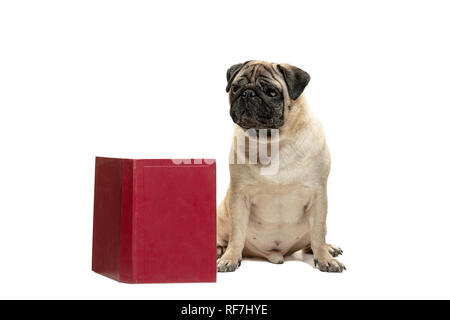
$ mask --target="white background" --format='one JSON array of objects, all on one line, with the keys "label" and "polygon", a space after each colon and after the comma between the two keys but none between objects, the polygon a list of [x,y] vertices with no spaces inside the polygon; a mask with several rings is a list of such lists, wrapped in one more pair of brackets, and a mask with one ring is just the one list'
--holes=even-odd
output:
[{"label": "white background", "polygon": [[[333,298],[449,298],[449,177],[450,55],[448,5],[445,1],[204,1],[2,1],[0,5],[0,128],[1,137],[0,230],[0,298],[220,298],[224,299]],[[312,269],[311,258],[300,255],[282,265],[245,260],[237,273],[219,274],[216,284],[182,284],[128,285],[115,282],[90,271],[94,172],[95,155],[146,158],[216,158],[218,163],[218,202],[224,197],[228,181],[227,155],[232,133],[232,122],[228,113],[225,74],[228,66],[250,59],[291,63],[309,72],[313,80],[304,92],[312,109],[323,122],[333,159],[329,187],[328,241],[345,249],[342,260],[349,270],[343,274],[326,274]]]}]

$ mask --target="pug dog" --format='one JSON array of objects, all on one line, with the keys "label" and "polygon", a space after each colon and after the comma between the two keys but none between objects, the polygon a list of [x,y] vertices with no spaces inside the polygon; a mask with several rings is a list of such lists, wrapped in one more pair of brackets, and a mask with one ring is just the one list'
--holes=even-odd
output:
[{"label": "pug dog", "polygon": [[310,80],[308,73],[292,65],[272,63],[261,61],[248,61],[230,67],[227,72],[227,85],[226,90],[229,94],[230,114],[235,126],[234,139],[242,138],[248,142],[254,141],[261,142],[264,148],[277,143],[277,171],[270,174],[261,174],[261,170],[268,165],[257,159],[252,163],[249,147],[239,148],[235,140],[231,149],[230,157],[244,159],[243,163],[229,163],[230,182],[225,198],[218,207],[217,218],[217,272],[233,272],[241,265],[242,257],[262,257],[273,263],[280,264],[284,262],[284,257],[300,250],[314,255],[314,266],[322,272],[342,272],[347,269],[336,257],[343,253],[339,247],[326,243],[327,191],[327,181],[330,169],[330,156],[321,124],[310,111],[303,93]]}]

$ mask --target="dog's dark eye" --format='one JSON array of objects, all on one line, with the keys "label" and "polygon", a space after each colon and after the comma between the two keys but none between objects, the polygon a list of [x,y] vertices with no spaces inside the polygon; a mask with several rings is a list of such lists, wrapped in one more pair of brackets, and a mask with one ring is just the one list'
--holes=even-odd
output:
[{"label": "dog's dark eye", "polygon": [[278,93],[275,89],[271,88],[267,88],[269,89],[266,89],[266,94],[271,97],[274,97],[278,95]]},{"label": "dog's dark eye", "polygon": [[233,93],[236,93],[240,88],[241,87],[237,85],[233,85],[232,88]]}]

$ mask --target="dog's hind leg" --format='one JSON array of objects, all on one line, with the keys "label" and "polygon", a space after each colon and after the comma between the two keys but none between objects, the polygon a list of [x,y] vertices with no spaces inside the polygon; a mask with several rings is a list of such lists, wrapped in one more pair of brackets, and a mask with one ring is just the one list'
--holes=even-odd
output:
[{"label": "dog's hind leg", "polygon": [[302,250],[303,253],[306,254],[313,254],[313,252],[311,247],[309,244],[309,246],[303,249]]}]

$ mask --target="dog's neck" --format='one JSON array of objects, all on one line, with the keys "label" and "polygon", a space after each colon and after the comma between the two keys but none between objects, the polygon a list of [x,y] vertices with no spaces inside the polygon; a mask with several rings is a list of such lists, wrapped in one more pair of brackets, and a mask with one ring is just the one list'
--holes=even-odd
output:
[{"label": "dog's neck", "polygon": [[310,123],[312,119],[312,115],[304,95],[302,95],[296,100],[291,102],[289,106],[285,112],[288,112],[288,115],[285,115],[285,123],[281,129],[280,127],[280,139],[285,138],[294,139],[298,136],[302,134],[302,132]]},{"label": "dog's neck", "polygon": [[234,153],[243,153],[243,157],[248,160],[249,154],[248,146],[250,145],[249,140],[253,140],[256,145],[261,146],[270,151],[272,147],[272,143],[277,143],[279,152],[280,159],[294,152],[298,155],[297,159],[307,157],[312,152],[321,147],[321,137],[316,137],[316,130],[311,130],[318,122],[310,110],[304,97],[300,96],[296,101],[291,101],[291,106],[290,110],[285,110],[290,114],[285,114],[286,120],[282,128],[279,129],[278,134],[269,136],[265,138],[260,138],[259,133],[255,135],[249,135],[247,131],[236,125],[235,128],[235,138],[238,136],[244,136],[245,144],[245,148],[240,151],[235,148],[236,139],[233,144]]},{"label": "dog's neck", "polygon": [[284,157],[289,158],[289,155],[295,152],[297,160],[305,159],[320,151],[325,143],[325,139],[320,129],[321,125],[320,123],[311,111],[304,96],[302,95],[297,100],[292,102],[286,121],[279,133],[279,142],[280,160]]},{"label": "dog's neck", "polygon": [[282,156],[284,148],[290,152],[295,151],[299,158],[306,158],[321,151],[326,144],[325,137],[322,132],[322,126],[319,121],[311,111],[304,96],[302,94],[293,104],[286,122],[280,131],[280,140],[279,144],[280,154]]}]

